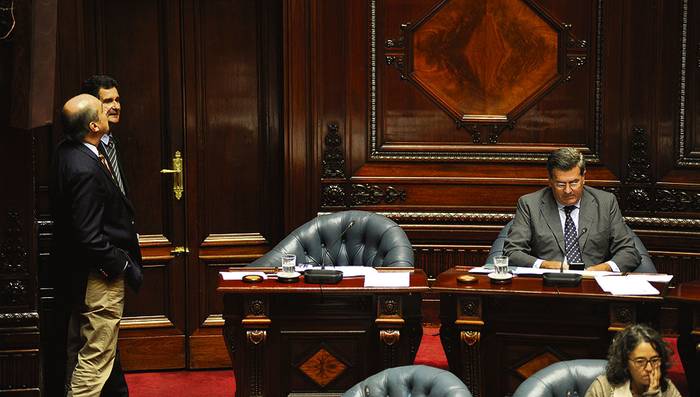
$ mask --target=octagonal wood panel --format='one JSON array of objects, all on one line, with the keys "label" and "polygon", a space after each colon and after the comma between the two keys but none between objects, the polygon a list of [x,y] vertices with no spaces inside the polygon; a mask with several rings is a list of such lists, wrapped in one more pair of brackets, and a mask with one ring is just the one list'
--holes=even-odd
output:
[{"label": "octagonal wood panel", "polygon": [[558,26],[522,0],[446,0],[438,6],[412,29],[411,44],[412,53],[409,77],[430,96],[439,103],[456,119],[469,122],[476,121],[509,121],[519,111],[528,107],[528,103],[553,84],[559,78],[559,35]]}]

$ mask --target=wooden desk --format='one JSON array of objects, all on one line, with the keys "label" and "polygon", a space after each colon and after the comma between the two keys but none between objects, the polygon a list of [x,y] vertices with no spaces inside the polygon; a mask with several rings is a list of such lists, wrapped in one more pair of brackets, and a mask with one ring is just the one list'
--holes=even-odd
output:
[{"label": "wooden desk", "polygon": [[510,395],[522,381],[538,370],[556,361],[580,358],[605,358],[612,335],[633,321],[657,324],[665,284],[654,285],[662,291],[662,296],[644,297],[617,297],[604,293],[593,279],[584,279],[578,287],[545,287],[541,278],[515,277],[511,284],[494,284],[484,275],[477,275],[477,284],[458,284],[455,277],[468,273],[467,268],[457,268],[441,273],[431,289],[440,293],[441,340],[446,353],[451,371],[460,377],[475,396],[490,397]]},{"label": "wooden desk", "polygon": [[685,371],[688,384],[689,390],[691,396],[700,396],[700,285],[700,281],[693,281],[684,283],[677,287],[669,290],[666,296],[666,300],[680,309],[680,319],[678,328],[679,332],[678,343],[678,349]]},{"label": "wooden desk", "polygon": [[334,285],[306,284],[302,281],[287,285],[271,279],[254,285],[238,281],[220,281],[217,291],[224,294],[224,336],[235,371],[237,396],[279,396],[341,393],[366,377],[384,368],[412,364],[422,336],[420,308],[421,293],[428,291],[427,279],[423,270],[414,270],[411,275],[409,288],[364,288],[364,278],[347,278]]}]

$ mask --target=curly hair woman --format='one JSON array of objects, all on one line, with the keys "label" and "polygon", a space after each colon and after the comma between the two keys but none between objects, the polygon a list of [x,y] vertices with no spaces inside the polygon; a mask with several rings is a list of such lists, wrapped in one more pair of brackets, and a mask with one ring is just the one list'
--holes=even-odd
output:
[{"label": "curly hair woman", "polygon": [[644,396],[667,397],[681,397],[679,391],[666,376],[667,369],[670,367],[669,358],[671,351],[658,333],[650,327],[643,325],[630,325],[615,336],[608,352],[608,362],[605,373],[597,377],[586,393],[585,397],[630,397]]}]

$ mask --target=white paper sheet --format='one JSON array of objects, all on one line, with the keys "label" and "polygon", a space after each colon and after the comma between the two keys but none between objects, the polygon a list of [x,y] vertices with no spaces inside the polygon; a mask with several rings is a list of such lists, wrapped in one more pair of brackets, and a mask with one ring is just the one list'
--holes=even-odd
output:
[{"label": "white paper sheet", "polygon": [[627,277],[636,278],[642,279],[651,282],[660,282],[667,283],[671,281],[674,275],[664,274],[646,274],[644,273],[640,274],[636,274],[632,273],[627,275]]},{"label": "white paper sheet", "polygon": [[614,295],[658,295],[661,293],[646,280],[637,277],[621,276],[601,276],[603,275],[594,277],[601,288],[601,289]]},{"label": "white paper sheet", "polygon": [[[343,272],[343,276],[346,277],[365,276],[368,274],[374,274],[378,272],[375,268],[368,266],[328,266],[328,265],[324,267],[327,270],[338,270]],[[321,269],[321,266],[301,265],[296,267],[296,271],[300,272],[311,269]]]},{"label": "white paper sheet", "polygon": [[364,287],[408,287],[410,284],[410,272],[377,272],[365,275],[365,280]]},{"label": "white paper sheet", "polygon": [[243,271],[232,271],[228,272],[222,271],[219,273],[222,275],[223,279],[228,281],[231,280],[242,280],[243,277],[247,275],[260,275],[263,279],[267,279],[267,275],[263,272],[259,271],[253,271],[249,272]]},{"label": "white paper sheet", "polygon": [[492,264],[491,267],[481,266],[483,267],[476,267],[469,270],[469,273],[484,274],[490,273],[495,271],[496,270],[492,267],[494,266]]}]

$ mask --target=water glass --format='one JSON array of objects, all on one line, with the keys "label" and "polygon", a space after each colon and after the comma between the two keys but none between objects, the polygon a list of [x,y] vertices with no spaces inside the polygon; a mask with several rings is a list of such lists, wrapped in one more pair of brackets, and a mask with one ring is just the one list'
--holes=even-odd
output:
[{"label": "water glass", "polygon": [[295,272],[296,260],[296,255],[292,254],[286,254],[282,256],[282,272],[285,273],[293,273]]},{"label": "water glass", "polygon": [[506,256],[495,256],[494,259],[494,266],[496,274],[500,276],[508,274],[509,269],[508,268],[508,257]]}]

